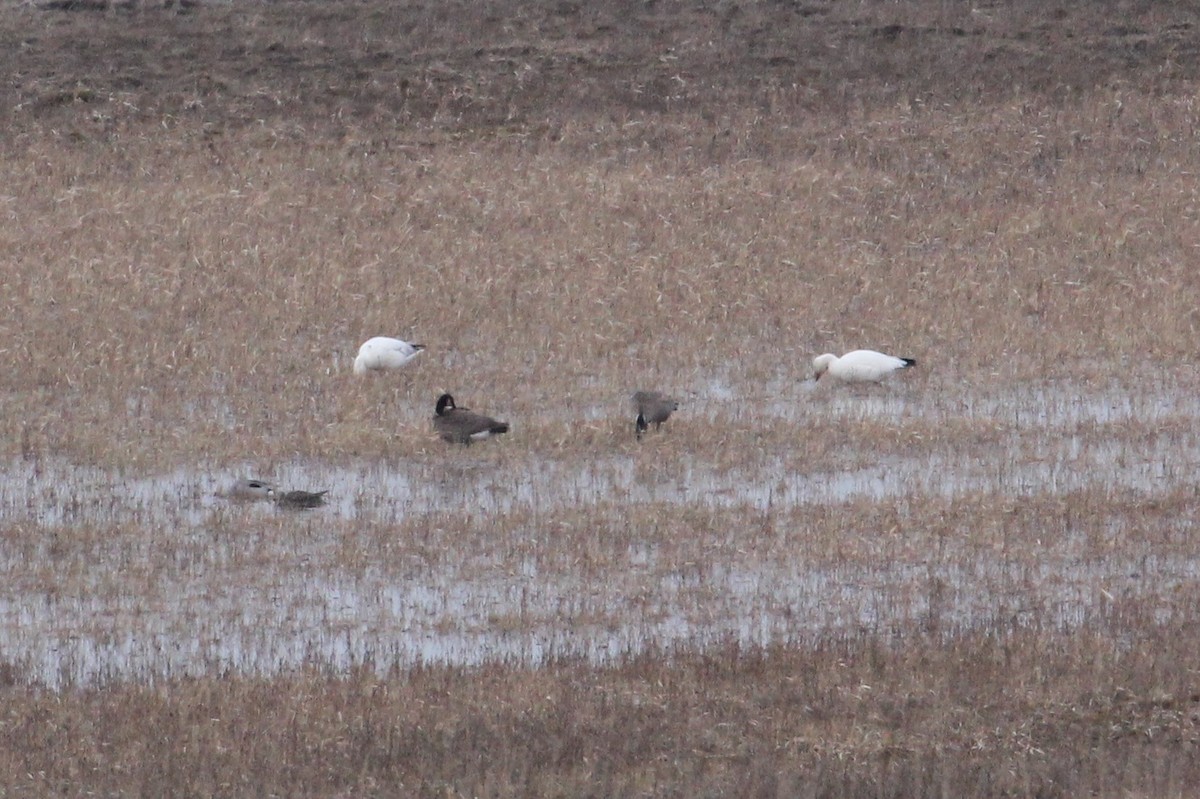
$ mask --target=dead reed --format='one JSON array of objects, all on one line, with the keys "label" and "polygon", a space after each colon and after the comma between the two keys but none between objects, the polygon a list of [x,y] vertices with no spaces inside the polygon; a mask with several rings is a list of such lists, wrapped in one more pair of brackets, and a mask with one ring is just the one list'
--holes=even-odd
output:
[{"label": "dead reed", "polygon": [[[220,132],[206,137],[184,119],[153,127],[135,112],[112,132],[89,128],[96,114],[123,113],[122,97],[13,114],[5,162],[7,298],[3,332],[11,363],[4,441],[10,454],[63,453],[79,460],[136,463],[255,457],[375,455],[425,446],[421,437],[388,433],[423,427],[436,392],[447,387],[524,419],[560,399],[613,406],[629,387],[646,382],[700,392],[712,373],[749,385],[783,374],[803,375],[812,353],[870,344],[924,356],[941,380],[1021,379],[1050,372],[1084,378],[1119,370],[1133,377],[1189,356],[1196,326],[1197,289],[1188,258],[1194,231],[1191,131],[1197,114],[1184,74],[1172,82],[1155,71],[1156,92],[1130,92],[1133,79],[1076,90],[961,97],[943,86],[939,104],[877,97],[834,103],[829,87],[805,85],[827,98],[812,109],[799,86],[767,112],[731,100],[720,125],[739,140],[725,146],[714,121],[679,111],[613,118],[614,108],[564,117],[548,137],[523,124],[520,136],[461,135],[430,147],[404,143],[415,130],[454,128],[440,116],[407,116],[394,147],[352,144],[321,121],[287,136],[287,119],[247,127],[235,87],[214,90],[206,110],[227,116]],[[153,42],[167,42],[193,26],[212,25],[203,35],[247,35],[241,60],[263,52],[266,66],[300,34],[261,5],[246,9],[146,16]],[[358,341],[380,332],[428,339],[431,357],[398,380],[352,381],[347,367]],[[899,52],[914,55],[916,25],[928,10],[915,3],[905,26],[872,18]],[[366,21],[333,11],[303,41],[331,43]],[[7,21],[14,31],[55,18],[27,10]],[[66,16],[34,48],[49,59]],[[979,19],[967,32],[981,37],[1010,21]],[[134,104],[173,101],[145,90]]]},{"label": "dead reed", "polygon": [[[510,2],[502,3],[4,4],[0,16],[0,260],[2,510],[0,793],[17,795],[720,796],[1193,796],[1197,784],[1194,553],[1197,281],[1195,10],[1174,4],[1109,6],[1023,2],[995,8],[927,2],[762,4]],[[885,389],[856,392],[805,383],[813,354],[864,345],[918,358],[920,366]],[[250,471],[331,493],[331,507],[311,515],[213,500],[211,475]],[[442,392],[514,424],[508,439],[466,449],[444,446],[429,429],[434,400]],[[360,341],[378,333],[420,340],[429,351],[402,373],[353,378],[349,364]],[[627,397],[635,387],[667,390],[683,402],[664,430],[636,443]]]},{"label": "dead reed", "polygon": [[496,666],[477,669],[421,669],[381,679],[367,670],[333,678],[317,668],[270,680],[209,678],[54,695],[23,690],[8,691],[0,754],[0,779],[9,792],[78,794],[83,785],[101,793],[206,793],[237,795],[503,796],[675,794],[683,785],[703,795],[769,796],[810,792],[831,795],[941,796],[949,786],[978,796],[1187,795],[1197,782],[1194,681],[1173,666],[1198,656],[1185,622],[1156,625],[1143,618],[1145,635],[1132,646],[1117,646],[1104,628],[1071,637],[1015,627],[946,644],[915,639],[901,645],[830,640],[819,646],[749,651],[720,646],[708,655],[671,658],[651,654],[605,671],[566,662],[533,672]]}]

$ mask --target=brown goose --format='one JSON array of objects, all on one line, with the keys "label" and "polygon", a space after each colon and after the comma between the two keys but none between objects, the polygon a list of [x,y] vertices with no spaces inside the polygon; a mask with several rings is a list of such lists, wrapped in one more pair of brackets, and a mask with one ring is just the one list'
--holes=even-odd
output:
[{"label": "brown goose", "polygon": [[437,402],[433,421],[434,429],[442,439],[448,442],[468,445],[473,441],[508,432],[510,428],[508,424],[457,406],[452,396],[447,393],[440,396]]},{"label": "brown goose", "polygon": [[650,424],[654,424],[656,431],[670,417],[671,413],[678,409],[678,402],[658,391],[638,391],[633,394],[632,399],[637,415],[635,425],[636,435],[639,440]]}]

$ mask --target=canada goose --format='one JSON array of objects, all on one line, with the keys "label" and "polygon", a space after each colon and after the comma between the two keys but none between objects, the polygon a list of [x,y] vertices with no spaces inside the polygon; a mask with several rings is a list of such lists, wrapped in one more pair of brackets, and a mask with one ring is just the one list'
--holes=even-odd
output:
[{"label": "canada goose", "polygon": [[871,350],[856,350],[845,354],[840,358],[828,353],[816,357],[813,362],[814,372],[814,380],[819,380],[826,373],[844,382],[880,382],[898,371],[915,365],[916,361],[912,359],[895,357]]},{"label": "canada goose", "polygon": [[447,392],[438,398],[433,421],[434,429],[442,439],[448,442],[468,445],[474,440],[480,440],[490,436],[508,432],[509,424],[475,413],[466,408],[457,407],[453,397]]},{"label": "canada goose", "polygon": [[354,361],[353,370],[354,374],[362,374],[374,370],[392,370],[401,368],[418,355],[426,346],[421,344],[411,344],[400,339],[384,337],[372,337],[362,344]]},{"label": "canada goose", "polygon": [[243,479],[237,480],[226,490],[219,495],[231,500],[246,501],[254,501],[268,499],[273,487],[271,483],[258,479]]},{"label": "canada goose", "polygon": [[323,506],[326,501],[324,497],[328,490],[324,490],[317,492],[311,492],[300,490],[295,490],[282,493],[278,492],[273,488],[269,488],[268,493],[269,497],[278,507],[288,509],[308,509]]},{"label": "canada goose", "polygon": [[654,424],[656,431],[670,417],[671,413],[678,409],[678,402],[658,391],[637,391],[631,396],[637,413],[635,424],[636,436],[640,441],[643,432],[647,430],[650,424]]}]

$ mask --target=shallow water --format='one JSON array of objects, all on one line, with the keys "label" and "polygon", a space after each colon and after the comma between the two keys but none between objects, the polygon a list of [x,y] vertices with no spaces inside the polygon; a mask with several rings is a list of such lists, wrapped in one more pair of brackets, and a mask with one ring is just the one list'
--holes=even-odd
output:
[{"label": "shallow water", "polygon": [[[851,452],[857,468],[796,471],[789,453],[765,451],[731,469],[684,454],[672,470],[646,478],[645,449],[519,462],[477,459],[473,450],[453,449],[447,457],[387,463],[294,462],[264,476],[240,467],[134,476],[50,460],[10,462],[0,476],[0,511],[11,530],[0,545],[5,590],[0,596],[0,639],[4,658],[48,686],[102,679],[152,680],[185,674],[236,672],[268,675],[314,663],[339,672],[355,664],[402,668],[418,662],[469,664],[498,659],[529,665],[568,655],[599,662],[650,648],[691,648],[733,639],[747,645],[921,629],[942,632],[1022,623],[1022,618],[1069,627],[1101,615],[1113,600],[1144,597],[1169,609],[1171,592],[1197,578],[1197,560],[1188,553],[1158,553],[1150,542],[1087,558],[1067,542],[1057,543],[1029,565],[951,547],[918,565],[884,557],[832,567],[807,563],[803,553],[752,546],[716,549],[705,563],[674,563],[653,541],[637,535],[626,553],[604,567],[580,569],[537,554],[547,535],[537,520],[579,508],[603,517],[618,508],[721,508],[752,515],[768,507],[782,512],[822,505],[846,508],[985,494],[1017,498],[1100,488],[1153,498],[1191,484],[1200,449],[1196,434],[1200,403],[1184,392],[1124,393],[1114,387],[1082,395],[1078,386],[1035,386],[1004,394],[919,394],[909,386],[862,395],[803,385],[784,401],[739,403],[735,387],[718,386],[684,407],[699,418],[795,424],[802,433],[805,419],[936,424],[985,423],[1003,430],[984,453],[945,446],[874,463],[870,452]],[[407,549],[390,558],[387,540],[363,539],[368,529],[406,537],[414,529],[462,525],[478,534],[499,514],[527,514],[530,527],[519,542],[448,553],[440,533],[424,558]],[[279,511],[267,503],[234,503],[219,495],[236,477],[267,477],[285,488],[330,489],[330,505],[305,514]],[[1187,520],[1158,522],[1186,539]]]}]

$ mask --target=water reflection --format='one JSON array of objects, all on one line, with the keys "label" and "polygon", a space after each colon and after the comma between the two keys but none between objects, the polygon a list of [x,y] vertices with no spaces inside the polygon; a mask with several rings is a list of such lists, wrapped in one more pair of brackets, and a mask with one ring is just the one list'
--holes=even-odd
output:
[{"label": "water reflection", "polygon": [[[400,586],[377,580],[293,579],[262,593],[249,588],[146,608],[118,608],[107,602],[54,599],[0,603],[0,618],[5,619],[5,655],[49,684],[111,678],[146,679],[228,671],[267,675],[318,662],[338,672],[360,664],[385,669],[421,662],[472,664],[496,660],[528,664],[566,655],[601,662],[646,647],[691,647],[733,639],[747,645],[805,640],[816,633],[887,634],[912,624],[933,625],[946,632],[982,624],[1008,625],[1026,614],[1040,623],[1069,624],[1103,604],[1102,595],[1141,594],[1150,583],[1166,598],[1178,586],[1199,577],[1195,559],[1145,559],[1140,556],[1088,564],[1051,559],[1016,580],[994,563],[828,571],[758,563],[714,569],[697,598],[673,576],[661,579],[635,614],[628,611],[628,586],[619,581],[592,586],[568,577],[539,582],[490,575],[459,583],[451,579]],[[519,626],[508,623],[507,615],[519,614]]]},{"label": "water reflection", "polygon": [[[1130,440],[1097,440],[1094,433],[1058,435],[1031,442],[1016,438],[994,444],[986,460],[973,453],[934,451],[836,471],[795,472],[791,456],[766,453],[750,465],[731,468],[709,463],[683,462],[670,473],[649,481],[638,475],[637,455],[595,455],[591,459],[545,460],[524,463],[520,472],[484,468],[448,477],[438,463],[418,462],[396,464],[296,462],[283,465],[274,476],[279,484],[328,487],[328,505],[319,511],[323,518],[393,522],[413,514],[457,512],[470,507],[481,513],[510,513],[520,509],[545,510],[613,502],[712,507],[791,507],[856,500],[886,501],[919,494],[949,498],[984,491],[1016,496],[1045,492],[1064,493],[1096,485],[1150,491],[1190,483],[1200,447],[1196,432],[1184,429],[1172,435]],[[127,477],[59,462],[9,463],[0,482],[0,509],[7,518],[24,518],[44,526],[120,522],[202,528],[216,515],[229,512],[229,503],[219,492],[236,477],[236,472],[202,473],[183,469],[149,477]],[[264,502],[256,512],[269,512],[270,505]]]},{"label": "water reflection", "polygon": [[[267,675],[317,662],[338,673],[358,664],[385,669],[421,662],[468,664],[497,660],[534,664],[565,655],[600,662],[646,648],[696,647],[732,639],[747,645],[806,640],[819,634],[887,634],[916,626],[943,631],[1032,620],[1069,625],[1100,611],[1112,597],[1164,597],[1197,578],[1196,558],[1157,555],[1149,543],[1085,561],[1068,546],[1052,550],[1016,575],[1003,559],[950,550],[921,565],[878,561],[835,568],[811,566],[800,551],[757,557],[755,548],[714,552],[712,561],[688,566],[665,563],[655,544],[638,538],[624,548],[622,568],[590,570],[527,554],[547,532],[539,528],[540,515],[568,508],[693,507],[754,511],[987,493],[1013,497],[1066,493],[1096,486],[1153,496],[1190,484],[1200,450],[1194,431],[1200,407],[1191,396],[1104,391],[1086,396],[1038,385],[1009,396],[938,395],[932,400],[904,391],[862,396],[808,392],[754,411],[801,421],[809,414],[854,419],[1002,422],[1014,429],[990,444],[986,458],[948,446],[876,462],[865,452],[856,468],[798,470],[790,453],[764,451],[733,469],[685,456],[676,470],[647,479],[638,450],[522,463],[520,470],[468,458],[338,464],[296,461],[263,476],[282,486],[330,490],[330,505],[310,513],[281,515],[268,503],[231,503],[219,495],[234,479],[255,472],[248,464],[208,472],[180,469],[146,477],[46,460],[9,462],[0,480],[0,512],[13,528],[0,545],[0,641],[4,657],[47,685],[103,679],[149,679],[230,671]],[[427,559],[387,560],[377,541],[359,541],[355,531],[368,524],[404,535],[415,518],[436,526],[472,518],[471,528],[486,529],[489,516],[522,513],[530,519],[525,540],[487,551],[447,552],[436,538]],[[692,402],[690,412],[719,420],[750,413],[729,388]],[[1131,433],[1123,424],[1169,427],[1171,434]],[[1163,533],[1186,539],[1188,521],[1156,521],[1177,528]],[[74,546],[96,555],[83,570]]]}]

